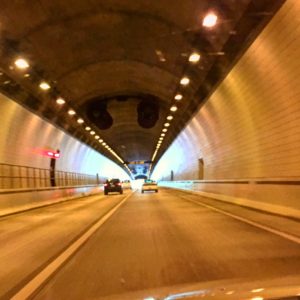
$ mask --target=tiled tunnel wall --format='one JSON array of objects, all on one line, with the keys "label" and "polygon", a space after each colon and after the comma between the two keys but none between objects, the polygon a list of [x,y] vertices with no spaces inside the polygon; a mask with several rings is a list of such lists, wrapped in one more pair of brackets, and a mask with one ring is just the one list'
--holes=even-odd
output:
[{"label": "tiled tunnel wall", "polygon": [[201,179],[199,175],[199,164],[198,159],[203,158],[204,164],[204,179],[278,178],[300,178],[300,70],[299,50],[300,46],[300,1],[288,0],[283,6],[234,67],[163,156],[154,172],[154,177],[169,179],[172,169],[174,173],[174,180],[180,180]]},{"label": "tiled tunnel wall", "polygon": [[[191,190],[203,196],[300,219],[300,87],[299,83],[300,73],[299,51],[300,47],[300,1],[288,0],[241,58],[162,157],[154,171],[153,178],[163,179],[160,185]],[[199,159],[203,159],[204,165],[203,177],[201,175]],[[172,170],[174,181],[170,181]]]},{"label": "tiled tunnel wall", "polygon": [[0,94],[1,127],[0,128],[0,163],[50,169],[50,158],[42,154],[42,150],[49,149],[55,150],[59,149],[61,153],[61,157],[57,160],[56,165],[57,170],[95,175],[98,173],[100,177],[107,177],[118,176],[127,177],[125,173],[121,168],[105,157],[67,134],[39,117],[31,113],[4,95]]}]

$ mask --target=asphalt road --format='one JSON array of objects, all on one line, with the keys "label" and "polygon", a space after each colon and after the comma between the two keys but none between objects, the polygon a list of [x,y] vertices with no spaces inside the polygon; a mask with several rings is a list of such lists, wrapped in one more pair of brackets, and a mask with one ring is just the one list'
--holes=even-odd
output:
[{"label": "asphalt road", "polygon": [[[161,189],[158,193],[135,193],[129,198],[53,276],[35,292],[34,299],[101,299],[115,296],[120,299],[133,292],[209,281],[226,280],[237,282],[241,279],[252,280],[298,275],[300,268],[300,245],[296,243],[203,206],[185,200],[196,197]],[[112,195],[85,201],[79,201],[43,209],[5,219],[0,222],[0,243],[5,246],[0,249],[1,268],[0,273],[0,291],[3,299],[9,298],[78,236],[87,227],[122,199],[124,195]],[[248,210],[248,217],[259,213]],[[299,222],[290,221],[295,226],[299,228]],[[273,217],[265,214],[266,220]]]}]

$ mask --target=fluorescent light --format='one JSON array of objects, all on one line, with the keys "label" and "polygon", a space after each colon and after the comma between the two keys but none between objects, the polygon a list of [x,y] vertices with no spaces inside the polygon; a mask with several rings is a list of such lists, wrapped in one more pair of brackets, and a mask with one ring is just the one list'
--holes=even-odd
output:
[{"label": "fluorescent light", "polygon": [[16,67],[20,69],[27,69],[29,67],[29,63],[24,59],[21,58],[17,59],[16,59],[14,63],[15,63]]},{"label": "fluorescent light", "polygon": [[179,101],[184,97],[180,94],[176,94],[174,98],[175,100]]},{"label": "fluorescent light", "polygon": [[215,26],[217,22],[217,20],[218,18],[216,14],[212,13],[208,13],[204,18],[202,24],[205,28],[206,27],[210,28]]},{"label": "fluorescent light", "polygon": [[173,116],[169,115],[168,117],[167,115],[167,120],[171,121],[173,118]]},{"label": "fluorescent light", "polygon": [[169,109],[174,112],[177,111],[177,106],[174,105]]},{"label": "fluorescent light", "polygon": [[80,124],[84,123],[84,120],[80,118],[76,121]]},{"label": "fluorescent light", "polygon": [[190,81],[191,80],[187,77],[183,77],[180,81],[180,84],[183,85],[188,85]]},{"label": "fluorescent light", "polygon": [[44,81],[40,83],[39,86],[42,90],[49,90],[51,88],[49,84],[46,82]]},{"label": "fluorescent light", "polygon": [[68,112],[69,115],[75,115],[77,113],[73,110],[71,108]]},{"label": "fluorescent light", "polygon": [[196,63],[200,60],[200,54],[195,52],[193,53],[189,56],[189,62]]},{"label": "fluorescent light", "polygon": [[60,97],[56,99],[56,103],[60,105],[63,105],[65,102],[66,101],[62,98]]}]

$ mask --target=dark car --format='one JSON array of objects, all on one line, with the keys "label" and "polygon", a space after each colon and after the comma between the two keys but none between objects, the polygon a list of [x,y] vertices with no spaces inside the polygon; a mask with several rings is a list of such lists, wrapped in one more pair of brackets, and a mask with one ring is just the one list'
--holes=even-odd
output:
[{"label": "dark car", "polygon": [[104,185],[104,194],[106,195],[111,192],[120,192],[118,193],[123,194],[123,190],[122,185],[119,179],[110,179],[112,180],[107,180],[105,184]]}]

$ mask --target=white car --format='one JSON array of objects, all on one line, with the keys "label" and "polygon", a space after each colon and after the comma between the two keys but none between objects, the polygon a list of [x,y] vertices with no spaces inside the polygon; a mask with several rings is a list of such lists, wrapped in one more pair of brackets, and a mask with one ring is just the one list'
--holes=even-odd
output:
[{"label": "white car", "polygon": [[132,188],[130,180],[124,180],[123,182],[122,180],[122,185],[123,189],[132,189]]},{"label": "white car", "polygon": [[158,187],[156,182],[152,180],[146,180],[143,184],[141,190],[142,194],[143,193],[146,191],[155,191],[157,194],[158,190]]}]

